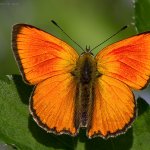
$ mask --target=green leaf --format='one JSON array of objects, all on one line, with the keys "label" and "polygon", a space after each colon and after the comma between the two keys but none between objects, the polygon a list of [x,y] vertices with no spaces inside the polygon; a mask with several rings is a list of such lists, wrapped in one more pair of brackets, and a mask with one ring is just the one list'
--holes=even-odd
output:
[{"label": "green leaf", "polygon": [[150,150],[150,142],[149,144],[150,140],[150,107],[143,99],[139,98],[138,101],[138,114],[139,114],[137,119],[133,127],[133,131],[134,139],[135,139],[133,143],[133,147],[131,147],[135,150],[139,149],[140,150]]},{"label": "green leaf", "polygon": [[36,124],[33,120],[29,113],[28,107],[28,103],[31,92],[33,87],[29,86],[24,83],[19,75],[15,75],[13,76],[9,76],[0,78],[0,118],[1,116],[0,123],[0,140],[7,144],[12,145],[18,149],[25,150],[51,150],[55,149],[68,150],[74,150],[72,149],[80,150],[85,150],[83,149],[92,150],[111,150],[109,149],[116,150],[120,150],[120,148],[123,150],[150,150],[150,143],[149,145],[150,138],[150,107],[142,98],[138,99],[139,116],[137,118],[132,128],[129,129],[126,133],[115,138],[111,138],[107,140],[100,138],[88,139],[85,134],[85,130],[81,130],[78,136],[74,138],[67,135],[58,136],[51,134],[47,133]]},{"label": "green leaf", "polygon": [[24,150],[52,150],[56,148],[63,149],[72,149],[72,145],[73,139],[68,136],[59,136],[59,139],[56,135],[46,133],[45,131],[38,127],[29,114],[28,103],[32,88],[24,83],[21,78],[21,76],[16,75],[12,76],[2,77],[0,81],[0,140],[5,142],[7,144],[13,145],[19,149]]},{"label": "green leaf", "polygon": [[135,24],[137,28],[138,32],[142,33],[140,32],[150,31],[150,0],[135,0],[135,5],[134,3],[135,7]]}]

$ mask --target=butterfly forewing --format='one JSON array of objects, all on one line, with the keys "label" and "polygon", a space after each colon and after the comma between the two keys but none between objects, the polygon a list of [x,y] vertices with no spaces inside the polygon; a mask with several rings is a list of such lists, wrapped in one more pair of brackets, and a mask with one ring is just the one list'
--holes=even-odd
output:
[{"label": "butterfly forewing", "polygon": [[123,82],[129,86],[134,89],[140,89],[144,87],[148,80],[150,75],[150,33],[148,32],[149,33],[144,33],[124,40],[111,45],[105,48],[96,55],[97,65],[97,67],[98,71],[105,75],[106,75],[119,80]]},{"label": "butterfly forewing", "polygon": [[37,28],[30,25],[22,24],[18,24],[13,27],[13,38],[12,36],[13,44],[13,50],[20,68],[21,72],[23,75],[24,79],[26,82],[34,85],[50,77],[68,72],[71,72],[72,70],[75,66],[78,56],[78,55],[74,49],[69,46],[69,45],[57,38]]}]

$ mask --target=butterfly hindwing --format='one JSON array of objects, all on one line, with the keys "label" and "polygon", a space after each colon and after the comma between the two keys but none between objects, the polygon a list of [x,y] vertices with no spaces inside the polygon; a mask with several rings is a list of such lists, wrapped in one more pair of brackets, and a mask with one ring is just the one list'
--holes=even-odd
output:
[{"label": "butterfly hindwing", "polygon": [[95,86],[95,98],[94,105],[93,116],[91,124],[91,127],[88,132],[88,136],[91,137],[100,136],[104,138],[107,138],[111,136],[115,136],[125,131],[131,124],[135,118],[136,114],[136,107],[134,98],[133,94],[128,86],[120,81],[116,79],[103,75],[102,76],[98,78],[96,83]]},{"label": "butterfly hindwing", "polygon": [[58,75],[50,78],[38,84],[35,88],[30,100],[30,109],[35,121],[43,128],[48,132],[52,132],[57,134],[66,133],[72,135],[76,135],[77,131],[77,130],[74,125],[74,116],[75,106],[74,108],[75,103],[75,99],[76,85],[74,79],[71,74],[67,73],[68,74]]}]

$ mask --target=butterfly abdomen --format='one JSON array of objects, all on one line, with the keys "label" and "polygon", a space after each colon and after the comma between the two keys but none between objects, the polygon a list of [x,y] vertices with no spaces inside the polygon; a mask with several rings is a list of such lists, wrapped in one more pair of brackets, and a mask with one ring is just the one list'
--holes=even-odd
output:
[{"label": "butterfly abdomen", "polygon": [[93,105],[94,99],[94,84],[96,77],[96,71],[97,73],[96,67],[96,63],[92,54],[88,53],[85,53],[80,56],[77,64],[76,69],[73,73],[77,81],[76,99],[75,104],[75,112],[74,116],[75,120],[75,126],[78,130],[79,127],[87,127],[87,129],[90,125],[92,116]]}]

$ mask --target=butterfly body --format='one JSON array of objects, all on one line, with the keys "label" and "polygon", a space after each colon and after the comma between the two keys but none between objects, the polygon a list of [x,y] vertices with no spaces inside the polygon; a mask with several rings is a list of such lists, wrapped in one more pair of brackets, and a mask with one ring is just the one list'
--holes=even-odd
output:
[{"label": "butterfly body", "polygon": [[92,53],[91,53],[87,51],[83,53],[82,53],[79,58],[77,62],[75,70],[73,72],[74,77],[77,83],[76,91],[75,108],[75,113],[74,115],[76,128],[83,127],[87,127],[87,130],[89,127],[91,122],[92,116],[93,105],[94,97],[94,84],[97,77],[97,72],[98,72],[96,68],[96,62]]},{"label": "butterfly body", "polygon": [[106,139],[110,137],[113,137],[123,133],[129,128],[136,118],[136,104],[132,89],[138,90],[143,88],[147,84],[150,77],[150,34],[149,32],[137,35],[110,45],[103,49],[95,56],[88,49],[79,56],[77,53],[71,46],[54,36],[42,30],[30,25],[24,24],[18,24],[13,27],[12,42],[13,51],[23,78],[28,84],[35,86],[30,98],[29,106],[30,112],[38,125],[45,130],[58,135],[61,134],[68,134],[75,137],[78,133],[81,127],[85,127],[87,136],[90,138],[99,136]]}]

